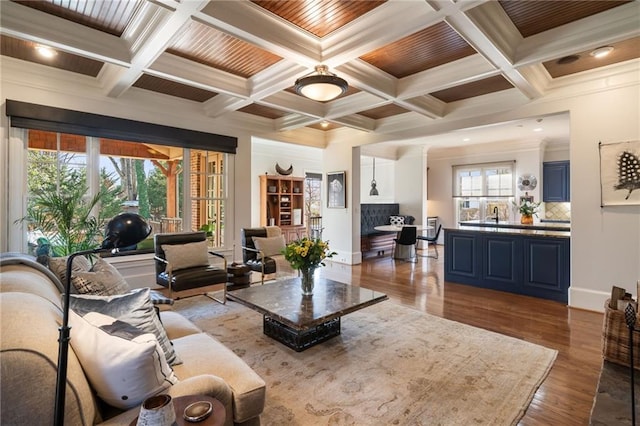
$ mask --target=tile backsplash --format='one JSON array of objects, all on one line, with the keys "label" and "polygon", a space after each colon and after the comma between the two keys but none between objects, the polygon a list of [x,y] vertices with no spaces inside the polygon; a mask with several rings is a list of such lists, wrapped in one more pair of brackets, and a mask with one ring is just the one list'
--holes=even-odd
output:
[{"label": "tile backsplash", "polygon": [[571,220],[571,211],[569,202],[545,202],[544,207],[545,211],[544,218],[550,220]]}]

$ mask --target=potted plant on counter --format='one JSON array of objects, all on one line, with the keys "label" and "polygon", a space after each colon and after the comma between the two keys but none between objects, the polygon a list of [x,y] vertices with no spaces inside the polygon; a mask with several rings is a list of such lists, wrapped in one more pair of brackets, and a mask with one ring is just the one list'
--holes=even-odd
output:
[{"label": "potted plant on counter", "polygon": [[521,201],[520,205],[514,203],[518,210],[521,215],[521,224],[533,224],[533,216],[537,216],[538,209],[541,203],[540,202],[536,203],[525,199]]}]

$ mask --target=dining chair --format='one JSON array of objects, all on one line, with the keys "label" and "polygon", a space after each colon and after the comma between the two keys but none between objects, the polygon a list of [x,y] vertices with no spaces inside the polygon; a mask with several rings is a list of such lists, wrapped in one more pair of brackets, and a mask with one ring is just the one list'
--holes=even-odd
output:
[{"label": "dining chair", "polygon": [[416,237],[417,240],[423,241],[427,242],[427,246],[426,250],[428,251],[429,247],[431,244],[432,242],[435,250],[435,256],[428,255],[428,254],[423,256],[421,255],[423,257],[427,257],[437,259],[439,257],[437,245],[437,241],[442,228],[442,225],[440,224],[437,229],[436,233],[431,237],[427,236],[423,236],[421,235]]},{"label": "dining chair", "polygon": [[394,239],[393,257],[413,262],[417,262],[416,253],[417,231],[417,226],[403,226],[397,238]]}]

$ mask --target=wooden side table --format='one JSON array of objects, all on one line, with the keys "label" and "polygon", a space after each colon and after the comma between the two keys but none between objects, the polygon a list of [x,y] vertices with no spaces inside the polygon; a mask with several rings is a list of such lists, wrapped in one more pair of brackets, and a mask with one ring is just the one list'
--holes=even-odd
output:
[{"label": "wooden side table", "polygon": [[[172,399],[176,416],[176,424],[179,426],[191,426],[195,425],[202,426],[220,426],[224,425],[226,418],[226,410],[222,403],[218,400],[209,396],[199,395],[190,395],[177,397]],[[192,422],[186,421],[183,417],[184,409],[191,404],[200,401],[207,401],[212,403],[213,407],[213,411],[211,415],[205,419],[199,422]],[[129,426],[136,426],[138,418],[136,417]]]}]

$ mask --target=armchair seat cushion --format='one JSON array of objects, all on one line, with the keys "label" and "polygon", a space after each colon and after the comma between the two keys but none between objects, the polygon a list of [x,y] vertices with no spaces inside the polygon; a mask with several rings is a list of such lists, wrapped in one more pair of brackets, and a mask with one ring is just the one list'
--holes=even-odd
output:
[{"label": "armchair seat cushion", "polygon": [[[172,276],[173,281],[172,285],[173,291],[179,291],[193,289],[215,284],[226,283],[227,279],[227,272],[222,268],[215,266],[210,265],[206,266],[200,266],[182,269],[173,271]],[[157,283],[165,287],[169,288],[169,276],[166,271],[161,273],[157,277]]]},{"label": "armchair seat cushion", "polygon": [[272,274],[276,272],[277,268],[276,262],[274,258],[270,257],[266,257],[263,259],[251,259],[247,260],[246,265],[253,271],[262,272],[262,267],[264,263],[264,274]]}]

